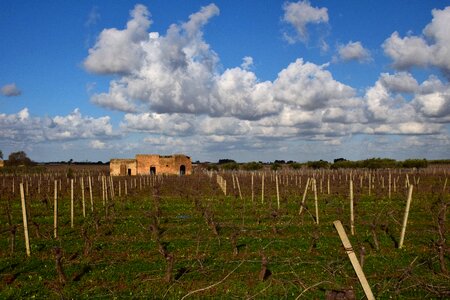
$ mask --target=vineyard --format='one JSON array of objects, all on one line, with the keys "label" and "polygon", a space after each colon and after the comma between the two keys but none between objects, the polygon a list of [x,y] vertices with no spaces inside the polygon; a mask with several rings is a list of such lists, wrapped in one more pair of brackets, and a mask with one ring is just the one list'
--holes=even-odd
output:
[{"label": "vineyard", "polygon": [[[215,171],[197,170],[190,176],[151,176],[109,177],[108,170],[100,167],[49,168],[38,173],[0,175],[0,231],[0,299],[32,298],[142,298],[175,299],[217,298],[234,299],[363,299],[367,295],[348,256],[354,254],[375,298],[421,299],[450,297],[450,269],[448,220],[450,197],[449,167],[435,166],[422,169],[386,169],[378,170],[356,169],[334,170],[290,169],[255,171]],[[334,224],[337,219],[341,221],[352,247],[344,246]]]}]

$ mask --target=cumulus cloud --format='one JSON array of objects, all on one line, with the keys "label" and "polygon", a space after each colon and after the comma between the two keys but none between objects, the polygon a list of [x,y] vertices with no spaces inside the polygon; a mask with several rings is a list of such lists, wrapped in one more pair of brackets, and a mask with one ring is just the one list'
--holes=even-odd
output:
[{"label": "cumulus cloud", "polygon": [[1,89],[1,93],[3,96],[10,97],[19,96],[22,94],[21,90],[17,87],[15,83],[10,83],[12,84],[7,84],[2,87]]},{"label": "cumulus cloud", "polygon": [[130,13],[131,19],[124,30],[119,30],[115,28],[107,29],[102,31],[93,48],[89,49],[89,55],[84,62],[85,68],[91,72],[101,74],[128,73],[140,67],[141,61],[145,58],[140,43],[148,40],[148,35],[147,30],[152,22],[148,19],[149,13],[146,7],[138,4]]},{"label": "cumulus cloud", "polygon": [[404,37],[400,37],[399,33],[395,32],[384,42],[383,47],[385,54],[389,56],[393,61],[393,65],[396,69],[405,70],[415,66],[420,67],[424,67],[431,66],[436,67],[443,71],[446,75],[450,76],[450,38],[448,34],[448,25],[450,22],[450,6],[442,10],[436,9],[432,10],[433,20],[424,29],[422,35],[418,36],[413,35]]},{"label": "cumulus cloud", "polygon": [[146,113],[142,113],[138,114],[126,114],[121,125],[124,130],[151,133],[161,134],[169,136],[179,136],[192,134],[194,130],[194,120],[193,116],[176,114],[168,114]]},{"label": "cumulus cloud", "polygon": [[283,21],[284,21],[290,24],[295,28],[297,35],[296,37],[292,37],[286,34],[285,37],[289,42],[294,42],[297,40],[306,41],[308,38],[307,24],[313,24],[328,23],[329,18],[327,8],[320,8],[314,7],[306,0],[302,1],[296,2],[286,2],[283,7],[284,12]]},{"label": "cumulus cloud", "polygon": [[15,114],[0,114],[0,137],[6,140],[17,141],[28,141],[38,143],[48,141],[61,141],[83,139],[88,139],[102,137],[108,138],[116,135],[113,131],[109,116],[105,117],[95,118],[87,116],[82,116],[78,108],[71,113],[65,116],[45,117],[31,117],[27,107]]},{"label": "cumulus cloud", "polygon": [[392,75],[387,73],[382,73],[380,77],[380,81],[384,87],[386,87],[389,91],[393,92],[406,93],[413,93],[417,92],[419,87],[418,83],[414,77],[410,73],[406,72],[400,72]]},{"label": "cumulus cloud", "polygon": [[[401,136],[437,136],[449,131],[444,123],[449,121],[449,85],[432,76],[420,84],[411,73],[404,71],[380,74],[378,80],[364,92],[358,92],[353,88],[335,79],[328,69],[329,64],[317,65],[299,58],[282,69],[273,81],[261,81],[252,70],[253,60],[250,56],[244,57],[241,65],[222,69],[219,57],[204,39],[203,28],[220,10],[212,3],[191,15],[186,22],[171,25],[165,33],[150,32],[136,44],[126,39],[119,40],[122,35],[132,35],[130,26],[121,32],[107,29],[99,37],[96,45],[90,52],[86,62],[95,54],[102,71],[97,73],[113,73],[117,76],[110,83],[109,90],[92,96],[91,101],[100,106],[126,113],[120,125],[124,132],[145,135],[144,141],[163,151],[183,147],[189,151],[229,151],[266,149],[268,144],[278,148],[301,141],[311,141],[338,146],[354,135]],[[113,53],[126,48],[122,43],[129,43],[136,47],[140,63],[125,70],[109,64],[109,56],[102,57],[102,38],[120,41],[107,50]],[[358,42],[351,42],[341,47],[340,60],[370,60],[370,53]],[[150,24],[149,15],[132,11],[130,23],[145,24],[143,20],[133,22],[135,18],[145,18]],[[100,135],[92,137],[91,147],[100,147],[104,138]],[[327,10],[316,8],[318,16]],[[311,7],[308,2],[294,3]],[[309,22],[304,22],[305,31]],[[140,7],[138,11],[147,11]]]},{"label": "cumulus cloud", "polygon": [[342,99],[351,97],[356,93],[352,88],[333,79],[332,75],[329,71],[325,70],[326,65],[320,66],[308,62],[304,63],[302,59],[298,59],[279,73],[277,78],[274,83],[274,97],[279,101],[293,105],[299,106],[307,110],[312,110],[326,106],[328,102],[334,99]]},{"label": "cumulus cloud", "polygon": [[351,41],[345,45],[339,45],[338,48],[338,54],[340,59],[344,61],[350,61],[355,60],[361,62],[367,62],[371,60],[371,56],[370,51],[363,47],[363,46],[360,41],[356,42],[353,42]]}]

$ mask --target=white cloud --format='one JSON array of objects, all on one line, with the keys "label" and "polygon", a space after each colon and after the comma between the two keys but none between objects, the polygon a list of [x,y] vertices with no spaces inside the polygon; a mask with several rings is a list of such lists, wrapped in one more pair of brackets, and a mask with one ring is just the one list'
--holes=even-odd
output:
[{"label": "white cloud", "polygon": [[[188,22],[171,25],[165,33],[146,33],[147,37],[134,45],[142,57],[139,66],[131,66],[126,70],[113,71],[118,76],[110,82],[109,91],[93,95],[91,101],[96,104],[111,109],[126,112],[120,128],[133,136],[146,135],[144,141],[159,150],[166,151],[183,148],[190,152],[201,153],[250,150],[258,151],[268,147],[288,149],[305,141],[312,141],[326,145],[339,146],[356,136],[386,136],[416,136],[426,137],[444,135],[448,130],[445,124],[449,118],[449,86],[432,75],[420,84],[409,72],[382,73],[376,82],[361,95],[352,87],[336,80],[328,69],[329,64],[317,65],[299,58],[280,71],[274,81],[261,81],[252,70],[253,59],[249,56],[244,57],[241,66],[222,69],[218,55],[213,51],[203,38],[203,28],[220,10],[212,4],[189,16]],[[358,42],[351,42],[341,48],[341,59],[370,60],[370,53]],[[73,134],[65,125],[59,129],[60,138],[69,139]],[[126,143],[135,151],[142,148],[134,141]],[[100,135],[91,138],[102,142],[105,138]],[[127,47],[118,44],[118,52]],[[293,4],[309,5],[306,1]],[[97,59],[103,59],[99,50]],[[109,38],[118,33],[111,31]],[[325,10],[317,9],[318,15]],[[119,43],[130,42],[125,39]]]},{"label": "white cloud", "polygon": [[113,132],[109,117],[105,117],[95,118],[81,115],[79,109],[75,109],[73,112],[66,116],[44,117],[31,117],[27,108],[25,108],[15,114],[0,114],[0,137],[7,140],[18,141],[25,141],[36,142],[73,140],[82,139],[89,139],[99,137],[112,137],[118,135]]},{"label": "white cloud", "polygon": [[285,33],[285,37],[290,43],[294,42],[298,39],[305,42],[308,38],[307,24],[311,24],[328,23],[329,18],[327,8],[320,8],[314,7],[306,0],[303,1],[295,2],[286,2],[283,6],[284,13],[283,20],[288,23],[292,25],[295,29],[297,33],[297,37],[292,37],[286,34]]},{"label": "white cloud", "polygon": [[433,20],[424,28],[422,36],[409,36],[401,38],[398,32],[394,32],[383,44],[383,48],[385,52],[393,61],[393,66],[398,69],[403,70],[416,66],[421,67],[433,66],[439,68],[450,77],[450,38],[448,32],[448,25],[450,22],[450,6],[442,10],[436,9],[432,10]]},{"label": "white cloud", "polygon": [[380,81],[390,92],[409,93],[413,93],[418,92],[419,86],[416,80],[410,73],[406,72],[400,72],[392,75],[387,73],[382,73],[380,77]]},{"label": "white cloud", "polygon": [[417,106],[419,111],[428,117],[444,117],[443,121],[450,122],[450,87],[445,91],[438,91],[431,93],[419,95],[415,96],[414,102]]},{"label": "white cloud", "polygon": [[148,35],[147,30],[152,22],[148,19],[149,13],[145,6],[138,4],[130,13],[132,18],[127,24],[126,29],[120,30],[115,28],[107,29],[102,31],[93,48],[89,50],[89,55],[84,62],[85,68],[91,72],[100,74],[123,73],[128,73],[140,67],[141,63],[144,58],[144,54],[140,43],[148,40]]},{"label": "white cloud", "polygon": [[107,144],[106,143],[99,140],[92,140],[89,144],[92,149],[96,149],[101,150],[107,148]]},{"label": "white cloud", "polygon": [[241,64],[241,68],[245,70],[248,70],[252,65],[253,67],[253,58],[249,56],[245,56],[243,59],[243,63]]},{"label": "white cloud", "polygon": [[193,123],[195,122],[193,115],[168,114],[146,113],[142,113],[140,114],[127,114],[124,116],[124,120],[121,125],[122,128],[128,131],[134,131],[161,134],[171,136],[189,135],[193,133],[194,129]]},{"label": "white cloud", "polygon": [[20,96],[22,92],[21,91],[16,85],[15,83],[10,83],[12,84],[7,84],[2,87],[1,89],[1,93],[2,95],[7,97]]},{"label": "white cloud", "polygon": [[333,79],[332,75],[329,71],[325,70],[325,66],[319,66],[308,62],[304,63],[302,59],[298,59],[279,73],[277,78],[274,83],[274,96],[276,100],[293,105],[299,106],[307,110],[312,110],[326,106],[328,102],[334,99],[342,99],[352,97],[355,93],[354,89]]},{"label": "white cloud", "polygon": [[371,56],[370,51],[363,47],[363,46],[360,41],[356,42],[353,42],[351,41],[345,45],[340,45],[338,46],[338,50],[339,58],[344,61],[350,61],[355,60],[361,62],[367,62],[371,60]]}]

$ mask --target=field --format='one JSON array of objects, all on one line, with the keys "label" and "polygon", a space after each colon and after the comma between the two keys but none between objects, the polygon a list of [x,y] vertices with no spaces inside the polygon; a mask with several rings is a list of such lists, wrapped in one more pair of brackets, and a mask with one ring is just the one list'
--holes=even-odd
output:
[{"label": "field", "polygon": [[[1,225],[0,252],[0,299],[37,298],[131,298],[186,299],[209,298],[240,299],[364,299],[364,293],[348,256],[332,222],[339,219],[343,224],[376,299],[403,299],[450,298],[448,207],[450,202],[448,177],[450,168],[442,166],[418,170],[290,170],[246,172],[241,171],[213,173],[198,169],[192,176],[163,176],[109,177],[105,169],[72,169],[62,168],[31,174],[3,174],[0,178]],[[414,186],[403,246],[399,248],[403,220],[410,185]],[[23,188],[28,226],[30,257],[26,254],[20,184]],[[353,183],[354,235],[351,235],[350,179]],[[226,181],[226,195],[218,183],[218,177]],[[55,185],[57,193],[57,223],[55,227]],[[71,182],[73,182],[73,220],[71,212]],[[300,215],[303,194],[305,201]],[[263,175],[264,179],[264,194],[262,198]]]}]

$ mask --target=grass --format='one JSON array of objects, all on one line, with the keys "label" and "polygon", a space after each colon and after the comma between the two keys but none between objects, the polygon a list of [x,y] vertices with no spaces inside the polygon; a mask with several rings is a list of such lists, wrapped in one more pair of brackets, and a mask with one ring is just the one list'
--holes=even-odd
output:
[{"label": "grass", "polygon": [[[166,177],[154,186],[144,184],[142,190],[134,187],[127,196],[115,197],[106,217],[98,184],[95,193],[95,214],[91,213],[89,203],[87,218],[83,219],[81,212],[80,194],[76,196],[76,216],[74,229],[70,228],[70,202],[67,189],[63,186],[62,197],[59,201],[59,238],[53,238],[53,208],[40,200],[46,197],[52,200],[52,195],[37,195],[35,182],[30,193],[31,220],[39,224],[39,238],[35,226],[30,225],[31,257],[25,257],[20,202],[16,195],[12,196],[5,183],[0,199],[5,205],[7,198],[11,199],[13,224],[19,225],[16,235],[16,251],[10,256],[9,232],[4,230],[0,242],[0,299],[31,298],[74,298],[85,299],[136,298],[179,299],[190,293],[189,298],[211,297],[228,299],[257,298],[325,298],[325,291],[334,290],[354,289],[358,300],[364,295],[332,222],[340,218],[349,234],[349,208],[346,182],[337,178],[332,182],[333,192],[328,196],[325,187],[319,195],[320,225],[314,224],[314,197],[310,191],[306,201],[308,211],[299,217],[298,212],[303,189],[290,182],[281,186],[281,210],[277,210],[274,182],[266,175],[266,197],[264,205],[260,203],[260,191],[256,189],[255,203],[250,201],[250,176],[241,173],[239,179],[244,199],[240,200],[236,189],[233,193],[230,174],[224,174],[232,195],[224,196],[215,182],[206,175],[199,174],[188,177]],[[365,248],[364,271],[377,299],[391,298],[410,299],[450,296],[450,277],[441,271],[435,244],[437,240],[437,211],[439,200],[449,202],[449,196],[438,192],[443,175],[427,173],[421,175],[420,188],[415,191],[403,250],[394,248],[399,238],[407,191],[401,188],[388,200],[386,189],[381,189],[378,182],[370,197],[365,188],[356,188],[355,195],[356,235],[349,238],[357,255]],[[160,242],[175,259],[170,282],[165,281],[167,261],[157,248]],[[62,248],[63,254],[62,266],[67,279],[66,283],[61,283],[55,267],[54,247]],[[263,257],[267,258],[269,272],[263,282],[259,277]],[[149,228],[155,216],[161,236],[157,241]],[[0,217],[2,228],[8,228],[6,206],[2,205],[4,212]],[[380,249],[375,249],[372,227],[374,221]],[[207,223],[212,220],[218,226],[218,236]],[[448,253],[445,260],[449,269]],[[307,178],[303,175],[303,188]]]}]

